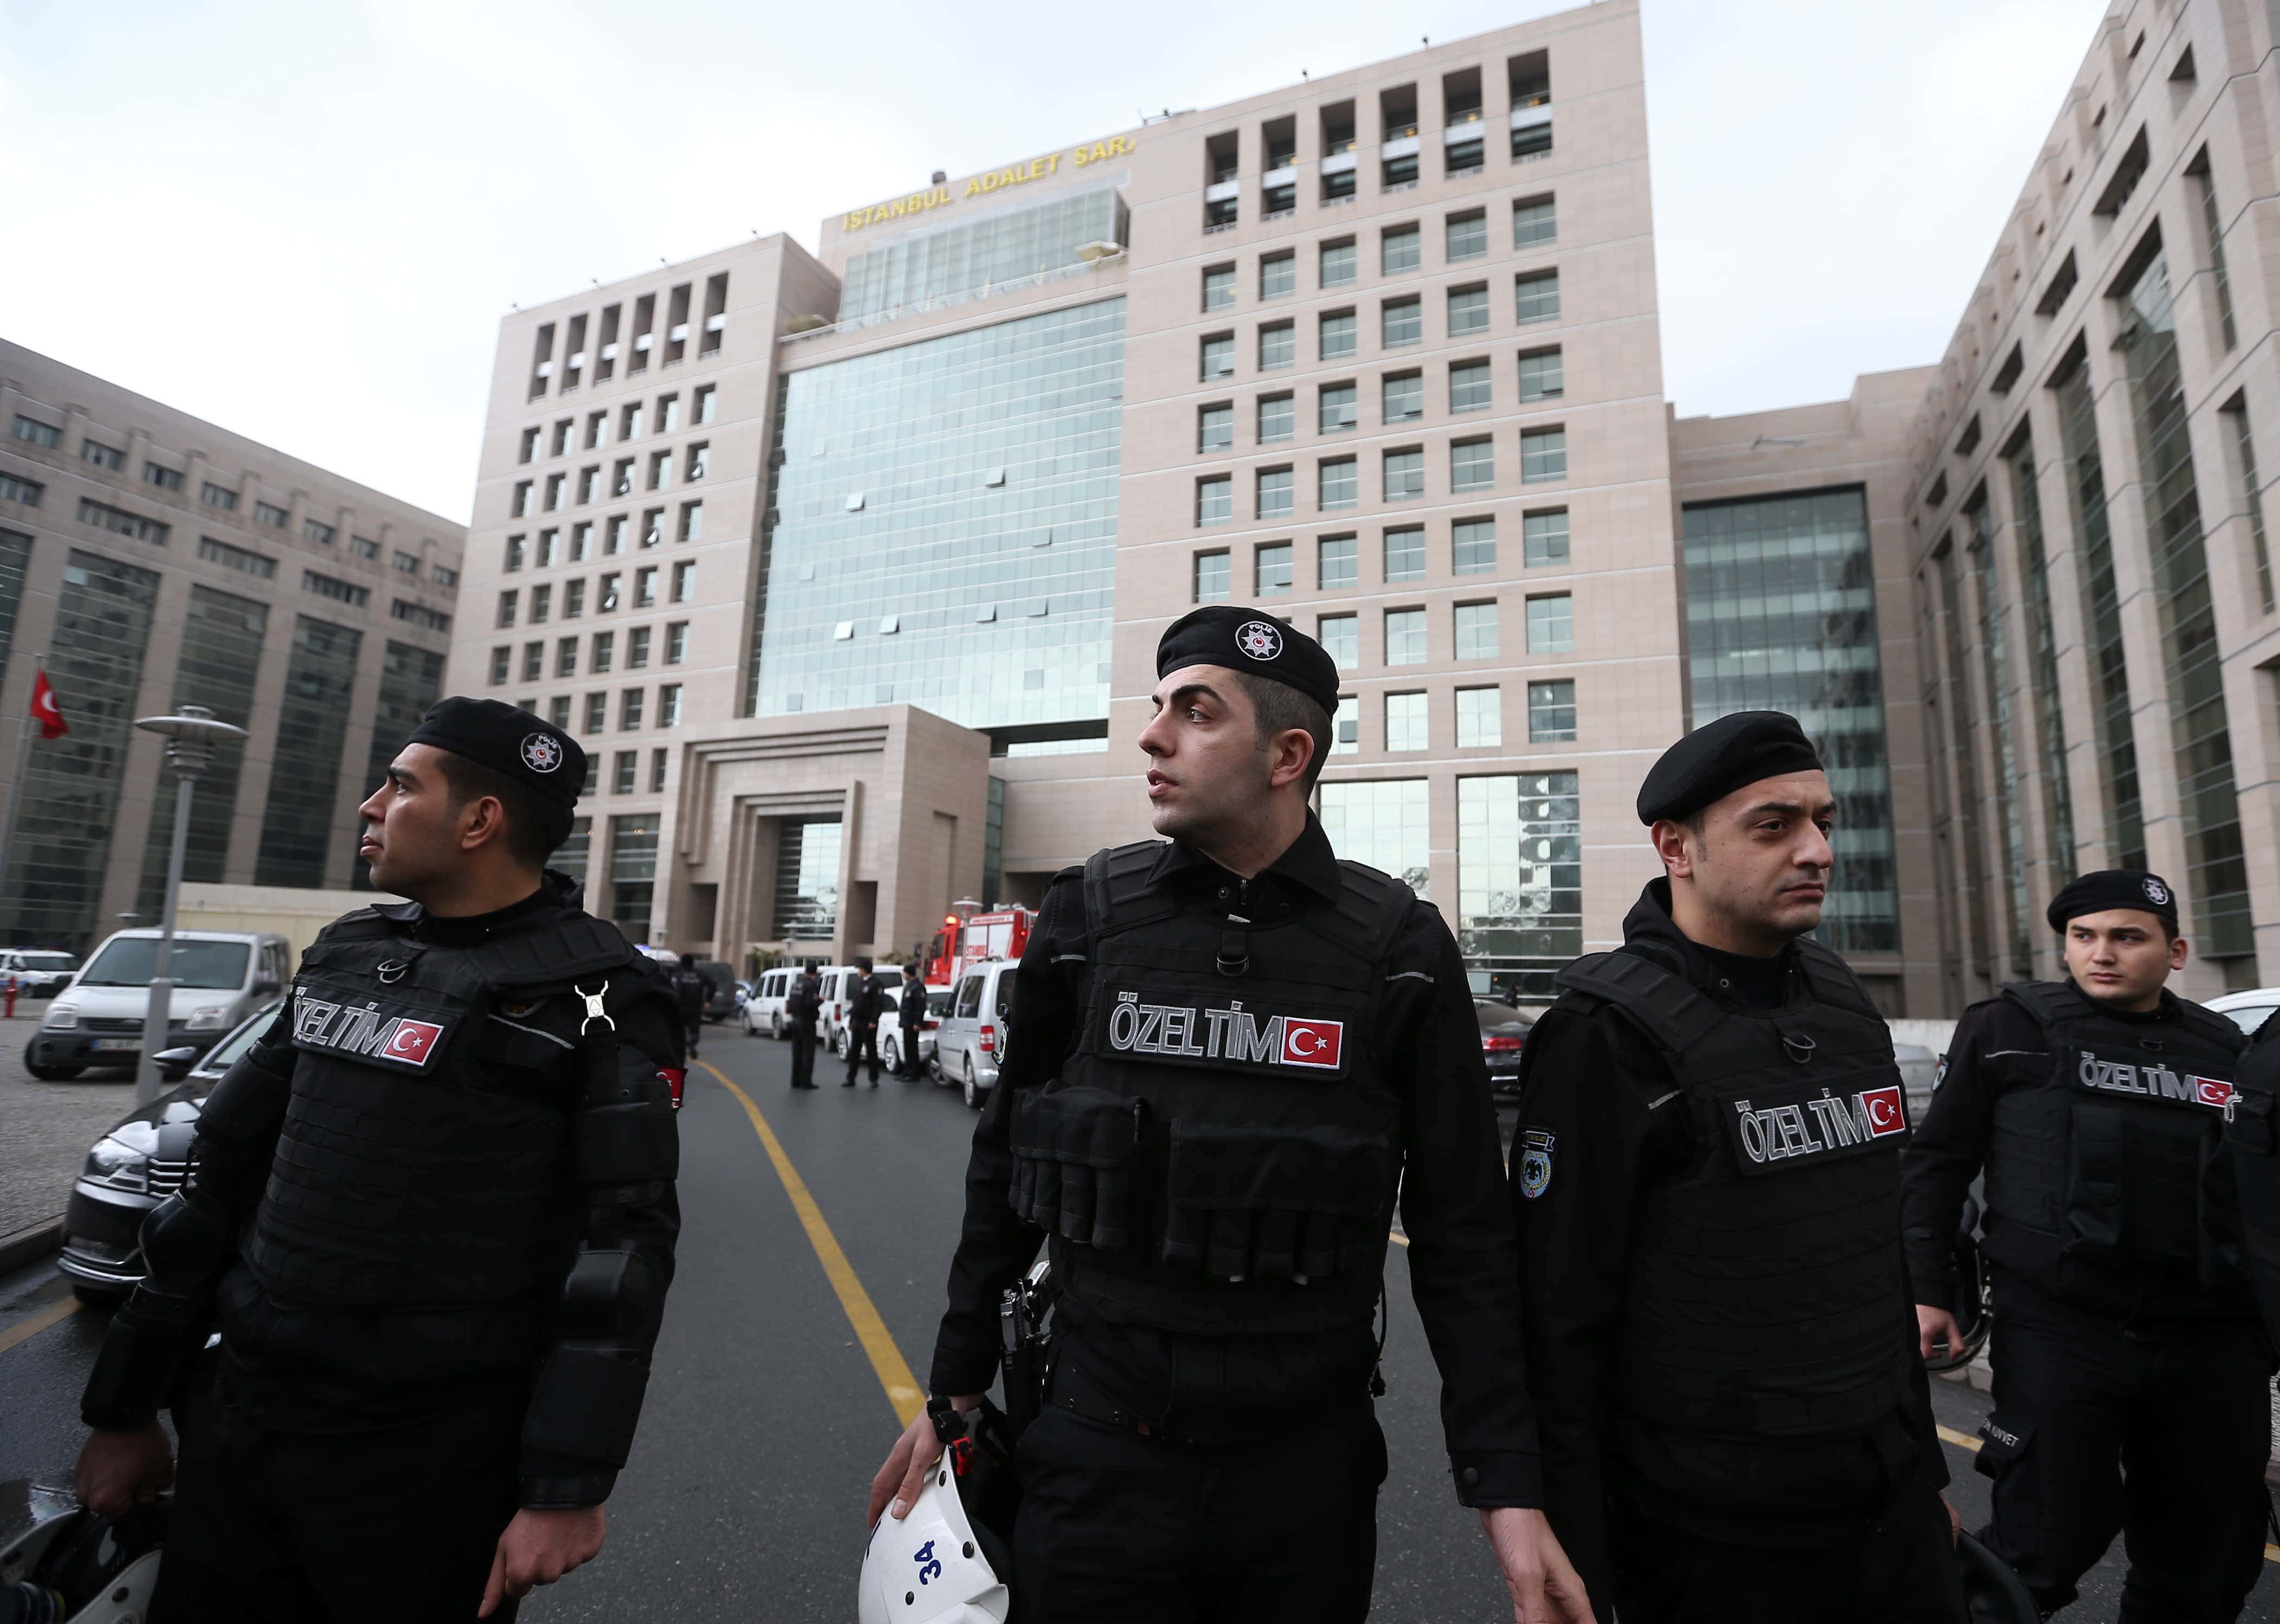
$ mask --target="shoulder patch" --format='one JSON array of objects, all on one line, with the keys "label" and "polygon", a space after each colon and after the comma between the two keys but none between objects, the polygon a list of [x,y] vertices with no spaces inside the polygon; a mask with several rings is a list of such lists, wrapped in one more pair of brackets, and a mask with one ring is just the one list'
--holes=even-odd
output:
[{"label": "shoulder patch", "polygon": [[1557,1135],[1551,1131],[1528,1127],[1521,1133],[1521,1152],[1519,1166],[1519,1182],[1524,1198],[1530,1200],[1540,1198],[1545,1192],[1552,1177]]}]

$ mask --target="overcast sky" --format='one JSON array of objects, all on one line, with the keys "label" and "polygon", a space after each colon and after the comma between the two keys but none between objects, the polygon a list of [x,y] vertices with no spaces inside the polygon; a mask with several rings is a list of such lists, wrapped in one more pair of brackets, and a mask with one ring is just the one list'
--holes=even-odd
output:
[{"label": "overcast sky", "polygon": [[[1316,0],[1297,8],[1200,0],[952,7],[900,0],[809,4],[696,0],[547,6],[489,0],[202,4],[197,0],[0,0],[0,335],[449,516],[467,517],[497,320],[513,299],[528,304],[779,228],[812,248],[825,213],[1128,126],[1144,112],[1208,106],[1446,40],[1567,8],[1545,0]],[[1682,414],[1744,411],[1843,396],[1855,373],[1937,360],[2106,7],[2103,0],[1645,0],[1644,24],[1667,390]]]}]

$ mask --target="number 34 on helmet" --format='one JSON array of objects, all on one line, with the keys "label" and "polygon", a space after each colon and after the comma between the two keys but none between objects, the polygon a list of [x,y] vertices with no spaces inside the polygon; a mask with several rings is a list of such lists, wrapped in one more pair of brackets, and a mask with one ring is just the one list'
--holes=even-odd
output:
[{"label": "number 34 on helmet", "polygon": [[873,1530],[862,1568],[859,1601],[859,1624],[1004,1624],[1010,1611],[1010,1592],[997,1573],[961,1500],[951,1454],[947,1451],[904,1519],[883,1512]]}]

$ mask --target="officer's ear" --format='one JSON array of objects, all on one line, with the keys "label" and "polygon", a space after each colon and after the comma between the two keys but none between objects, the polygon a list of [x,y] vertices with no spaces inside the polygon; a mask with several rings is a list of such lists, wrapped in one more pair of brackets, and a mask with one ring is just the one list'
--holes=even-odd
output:
[{"label": "officer's ear", "polygon": [[486,846],[505,844],[507,837],[508,815],[503,803],[497,797],[479,795],[472,797],[458,808],[457,813],[460,827],[459,845],[463,850],[473,851]]},{"label": "officer's ear", "polygon": [[1293,782],[1310,787],[1313,776],[1309,771],[1314,758],[1315,740],[1306,728],[1287,728],[1275,735],[1269,741],[1267,751],[1270,773],[1270,788],[1278,789]]},{"label": "officer's ear", "polygon": [[1663,818],[1651,826],[1650,839],[1668,875],[1674,879],[1691,879],[1694,876],[1704,831],[1698,820],[1684,821]]},{"label": "officer's ear", "polygon": [[2190,954],[2188,940],[2183,935],[2172,935],[2168,943],[2168,967],[2173,972],[2182,970],[2187,963]]}]

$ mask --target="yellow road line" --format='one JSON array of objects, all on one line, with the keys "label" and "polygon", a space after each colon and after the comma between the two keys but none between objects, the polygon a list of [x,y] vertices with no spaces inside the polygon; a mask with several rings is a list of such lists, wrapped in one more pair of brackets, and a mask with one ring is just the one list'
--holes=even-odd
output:
[{"label": "yellow road line", "polygon": [[743,1105],[766,1150],[850,1322],[870,1360],[898,1420],[905,1426],[923,1409],[924,1395],[817,1205],[759,1108],[741,1088],[708,1062],[695,1062],[733,1094]]},{"label": "yellow road line", "polygon": [[75,1296],[65,1295],[23,1319],[14,1322],[0,1332],[0,1353],[4,1353],[33,1336],[67,1318],[82,1305]]}]

